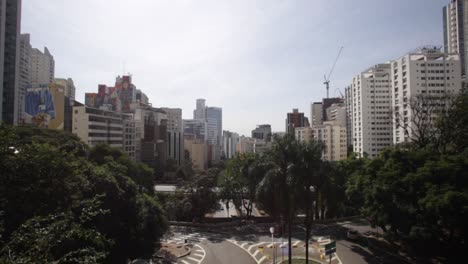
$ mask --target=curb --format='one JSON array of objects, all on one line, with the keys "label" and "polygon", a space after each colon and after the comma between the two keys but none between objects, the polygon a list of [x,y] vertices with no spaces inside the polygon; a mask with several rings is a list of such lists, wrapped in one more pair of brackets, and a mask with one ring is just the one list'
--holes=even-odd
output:
[{"label": "curb", "polygon": [[186,256],[190,254],[191,252],[191,248],[187,247],[189,246],[184,245],[184,248],[187,249],[187,252],[181,255],[177,256],[177,258],[181,258]]}]

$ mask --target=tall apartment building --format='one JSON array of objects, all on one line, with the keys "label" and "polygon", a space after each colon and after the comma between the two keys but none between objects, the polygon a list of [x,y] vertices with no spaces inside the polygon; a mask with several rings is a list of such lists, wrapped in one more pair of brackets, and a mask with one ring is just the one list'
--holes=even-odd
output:
[{"label": "tall apartment building", "polygon": [[468,58],[465,56],[468,52],[468,46],[464,44],[468,37],[468,1],[464,0],[452,0],[447,6],[443,7],[443,22],[444,44],[444,53],[457,53],[460,55],[461,67],[461,72],[463,76],[468,76],[467,62]]},{"label": "tall apartment building", "polygon": [[184,138],[183,131],[184,131],[182,117],[182,109],[178,108],[161,108],[167,115],[167,152],[168,156],[176,161],[178,165],[181,165],[184,158],[184,148],[183,143]]},{"label": "tall apartment building", "polygon": [[22,124],[25,120],[24,114],[25,108],[25,99],[26,91],[31,85],[31,80],[30,69],[31,61],[30,63],[32,47],[30,43],[30,34],[20,34],[20,44],[19,55],[20,59],[19,64],[19,73],[18,96],[17,115],[18,119],[18,123]]},{"label": "tall apartment building", "polygon": [[131,115],[105,110],[93,108],[83,105],[78,105],[78,104],[73,107],[73,133],[75,134],[91,147],[92,147],[98,144],[108,144],[112,147],[121,149],[128,153],[132,157],[134,157],[135,150],[133,146],[135,145],[134,138],[135,133],[134,131],[133,118]]},{"label": "tall apartment building", "polygon": [[315,102],[311,104],[311,126],[315,126],[320,125],[323,123],[323,110],[322,112],[323,106],[322,102]]},{"label": "tall apartment building", "polygon": [[342,160],[347,158],[347,138],[346,127],[333,121],[325,121],[322,125],[316,126],[311,128],[312,132],[312,137],[316,140],[322,142],[324,147],[322,157],[324,160],[333,161],[337,161]]},{"label": "tall apartment building", "polygon": [[348,105],[348,119],[351,123],[351,136],[353,151],[362,156],[366,154],[371,157],[375,157],[384,148],[392,145],[392,124],[391,73],[390,64],[389,63],[378,64],[355,76],[350,87],[348,87],[346,92]]},{"label": "tall apartment building", "polygon": [[287,113],[286,126],[286,132],[291,135],[295,135],[295,128],[309,126],[308,118],[304,117],[304,113],[299,112],[298,109],[293,109],[292,113]]},{"label": "tall apartment building", "polygon": [[[312,127],[311,127],[300,127],[295,129],[295,137],[298,141],[307,142],[313,140],[313,131]],[[314,126],[313,127],[317,127],[318,125]]]},{"label": "tall apartment building", "polygon": [[36,48],[31,49],[31,60],[30,58],[31,67],[30,71],[31,77],[31,84],[34,86],[53,83],[55,78],[55,63],[54,58],[47,48],[46,46],[43,52]]},{"label": "tall apartment building", "polygon": [[265,140],[266,142],[270,142],[272,136],[271,125],[267,124],[260,124],[262,125],[257,125],[256,129],[252,130],[252,138],[256,139]]},{"label": "tall apartment building", "polygon": [[233,132],[227,131],[223,131],[223,152],[222,156],[226,159],[231,159],[235,156],[236,152],[236,145],[238,144],[239,140],[239,134]]},{"label": "tall apartment building", "polygon": [[[429,100],[423,103],[434,109],[429,114],[431,119],[435,118],[435,113],[437,109],[447,107],[449,102],[445,96],[453,96],[461,90],[462,81],[461,76],[461,65],[460,56],[455,53],[446,53],[435,47],[424,47],[407,54],[391,63],[390,76],[392,85],[391,94],[392,99],[391,103],[394,110],[393,131],[393,136],[392,140],[396,144],[409,141],[413,138],[418,137],[420,132],[415,124],[421,121],[414,113],[414,104],[421,100]],[[377,133],[385,133],[385,137],[388,136],[386,131],[374,131]],[[377,102],[384,99],[375,98]],[[387,98],[385,98],[385,104],[387,104]]]},{"label": "tall apartment building", "polygon": [[21,0],[0,0],[0,122],[2,121],[8,124],[16,124],[18,121],[18,104],[19,98],[18,94],[19,78],[19,60],[20,62],[19,52],[21,20]]}]

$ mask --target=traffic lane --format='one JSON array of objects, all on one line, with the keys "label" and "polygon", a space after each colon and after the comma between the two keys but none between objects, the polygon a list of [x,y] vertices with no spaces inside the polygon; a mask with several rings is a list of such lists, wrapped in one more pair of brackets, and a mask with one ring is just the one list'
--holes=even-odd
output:
[{"label": "traffic lane", "polygon": [[206,256],[201,264],[236,264],[240,263],[245,264],[256,264],[256,263],[251,256],[241,249],[233,244],[227,241],[222,241],[215,243],[206,240],[200,243],[206,252]]}]

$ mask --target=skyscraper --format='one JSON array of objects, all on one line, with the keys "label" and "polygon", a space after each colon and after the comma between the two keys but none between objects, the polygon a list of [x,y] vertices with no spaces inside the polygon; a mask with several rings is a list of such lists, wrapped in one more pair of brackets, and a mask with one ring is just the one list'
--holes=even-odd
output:
[{"label": "skyscraper", "polygon": [[452,0],[447,6],[443,7],[443,22],[444,44],[444,53],[458,53],[460,56],[462,72],[462,76],[468,76],[467,59],[466,55],[468,52],[468,45],[465,45],[465,41],[468,37],[467,35],[468,33],[468,0]]},{"label": "skyscraper", "polygon": [[359,74],[354,77],[351,85],[346,92],[346,96],[350,96],[347,101],[351,111],[348,111],[348,118],[351,122],[351,142],[348,143],[353,145],[353,151],[363,156],[368,155],[374,158],[384,148],[392,145],[392,125],[391,113],[392,109],[390,64],[386,63],[376,65]]},{"label": "skyscraper", "polygon": [[24,115],[25,108],[24,107],[25,96],[27,89],[31,84],[31,76],[30,72],[31,68],[30,64],[31,54],[32,48],[30,42],[30,34],[20,34],[20,51],[19,73],[18,96],[17,114],[18,118],[18,123],[23,123],[25,118]]},{"label": "skyscraper", "polygon": [[257,125],[256,129],[252,130],[252,138],[257,139],[265,140],[267,142],[271,141],[272,133],[271,129],[271,125],[267,124]]},{"label": "skyscraper", "polygon": [[16,124],[18,120],[17,114],[19,95],[18,97],[19,73],[19,40],[21,24],[21,0],[0,0],[0,120],[8,124]]},{"label": "skyscraper", "polygon": [[54,58],[47,48],[46,46],[43,52],[36,48],[31,49],[31,57],[30,61],[31,67],[30,71],[31,77],[31,84],[34,86],[45,84],[49,84],[54,82],[55,72],[55,63]]}]

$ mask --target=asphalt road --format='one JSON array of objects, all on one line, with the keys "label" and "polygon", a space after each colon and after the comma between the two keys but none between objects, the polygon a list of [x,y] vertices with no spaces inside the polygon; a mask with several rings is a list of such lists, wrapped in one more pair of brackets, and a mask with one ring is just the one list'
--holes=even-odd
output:
[{"label": "asphalt road", "polygon": [[224,241],[216,243],[213,243],[208,240],[206,240],[201,243],[201,245],[205,250],[207,254],[206,258],[200,264],[240,264],[238,263],[247,264],[258,264],[247,253],[228,241]]}]

